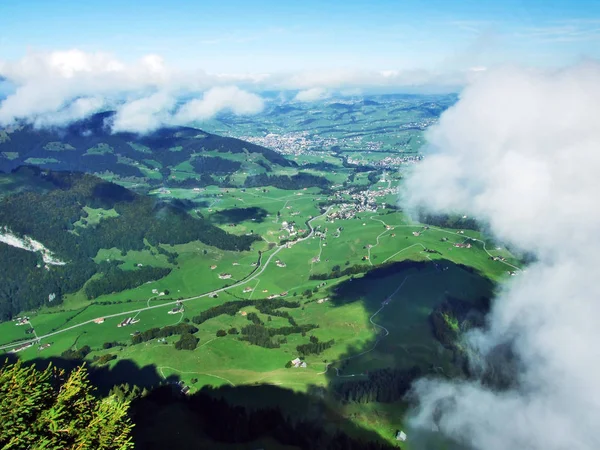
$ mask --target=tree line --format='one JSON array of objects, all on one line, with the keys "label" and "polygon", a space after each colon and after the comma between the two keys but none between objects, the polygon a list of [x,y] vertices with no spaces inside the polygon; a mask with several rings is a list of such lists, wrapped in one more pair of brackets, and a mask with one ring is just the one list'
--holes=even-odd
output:
[{"label": "tree line", "polygon": [[102,295],[109,294],[135,288],[149,281],[157,280],[166,276],[171,272],[171,268],[156,267],[146,266],[132,270],[123,270],[113,265],[108,265],[108,268],[102,271],[102,277],[91,280],[85,285],[84,291],[88,299],[94,299]]},{"label": "tree line", "polygon": [[366,403],[373,402],[390,403],[402,399],[410,389],[413,381],[421,376],[421,370],[416,366],[409,369],[397,369],[389,368],[377,370],[369,372],[367,380],[338,382],[332,383],[332,390],[344,401],[349,402]]},{"label": "tree line", "polygon": [[157,327],[146,330],[133,336],[131,340],[133,344],[137,344],[158,338],[163,338],[175,335],[192,334],[197,332],[199,330],[195,326],[185,323],[181,323],[176,325],[167,326],[160,328]]},{"label": "tree line", "polygon": [[243,186],[248,187],[273,186],[273,187],[285,190],[297,190],[312,187],[318,187],[324,189],[329,188],[330,183],[326,178],[303,172],[299,172],[298,174],[292,176],[284,175],[272,175],[262,174],[247,176]]},{"label": "tree line", "polygon": [[282,339],[275,341],[271,338],[278,336],[287,336],[293,334],[300,334],[305,335],[307,332],[319,327],[318,325],[312,324],[299,325],[293,326],[274,328],[268,328],[261,324],[253,324],[245,326],[241,330],[241,335],[240,340],[249,342],[249,343],[266,348],[279,348],[281,344],[288,341]]},{"label": "tree line", "polygon": [[300,356],[304,357],[313,354],[317,355],[336,344],[334,339],[327,341],[321,341],[315,336],[311,336],[309,339],[309,343],[300,345],[299,344],[296,348]]},{"label": "tree line", "polygon": [[332,279],[339,278],[343,276],[354,275],[366,272],[373,268],[368,265],[362,265],[358,264],[346,268],[342,270],[338,265],[334,266],[330,272],[326,273],[315,274],[311,274],[309,277],[310,280],[327,280]]},{"label": "tree line", "polygon": [[296,301],[289,301],[279,298],[275,298],[273,299],[243,300],[226,302],[201,312],[199,315],[192,317],[192,322],[196,324],[201,324],[210,319],[222,315],[234,316],[239,311],[243,308],[251,305],[256,307],[259,312],[270,315],[277,315],[288,318],[283,312],[274,311],[280,308],[296,308],[300,307],[300,303]]}]

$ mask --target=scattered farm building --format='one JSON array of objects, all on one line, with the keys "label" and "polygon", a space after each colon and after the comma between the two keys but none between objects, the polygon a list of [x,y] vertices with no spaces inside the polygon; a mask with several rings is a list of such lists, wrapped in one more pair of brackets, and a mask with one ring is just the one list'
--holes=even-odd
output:
[{"label": "scattered farm building", "polygon": [[28,342],[30,343],[23,344],[10,350],[9,353],[16,353],[26,349],[32,346],[33,346],[34,343],[32,342]]},{"label": "scattered farm building", "polygon": [[298,368],[306,368],[307,366],[306,362],[303,361],[298,358],[295,358],[295,359],[291,361],[293,367]]},{"label": "scattered farm building", "polygon": [[171,309],[168,313],[169,314],[175,314],[182,313],[184,312],[184,308],[182,304]]}]

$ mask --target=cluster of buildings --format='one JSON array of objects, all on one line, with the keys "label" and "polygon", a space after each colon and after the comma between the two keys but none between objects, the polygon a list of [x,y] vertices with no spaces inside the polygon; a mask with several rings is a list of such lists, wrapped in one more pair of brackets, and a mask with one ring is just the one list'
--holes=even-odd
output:
[{"label": "cluster of buildings", "polygon": [[459,248],[471,248],[471,244],[469,243],[456,243],[455,242],[454,247]]},{"label": "cluster of buildings", "polygon": [[396,195],[398,189],[394,188],[386,188],[381,186],[376,190],[367,190],[358,192],[342,191],[336,192],[330,200],[348,200],[348,195],[353,202],[347,201],[340,204],[336,211],[329,213],[327,217],[329,221],[352,219],[359,213],[366,213],[376,212],[380,206],[385,208],[385,203],[378,204],[378,198],[390,195]]},{"label": "cluster of buildings", "polygon": [[283,134],[270,133],[265,136],[243,136],[240,139],[272,149],[282,154],[289,155],[322,155],[322,151],[314,151],[333,147],[338,144],[338,139],[334,138],[325,138],[315,135],[311,135],[306,131],[294,132]]},{"label": "cluster of buildings", "polygon": [[383,158],[379,158],[371,160],[360,159],[350,156],[347,159],[348,163],[356,165],[367,165],[375,167],[386,168],[395,168],[401,165],[406,164],[413,164],[417,163],[422,160],[422,156],[418,154],[405,155],[399,152],[398,156],[387,156]]},{"label": "cluster of buildings", "polygon": [[29,321],[29,317],[27,316],[23,316],[25,317],[17,317],[15,320],[15,324],[16,326],[20,326],[25,325],[30,323]]}]

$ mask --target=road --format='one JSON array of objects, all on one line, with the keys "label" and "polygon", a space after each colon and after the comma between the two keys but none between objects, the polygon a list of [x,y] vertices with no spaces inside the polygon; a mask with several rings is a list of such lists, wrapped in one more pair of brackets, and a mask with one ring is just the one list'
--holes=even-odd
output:
[{"label": "road", "polygon": [[[141,312],[153,309],[169,307],[178,303],[183,303],[217,294],[224,291],[241,286],[253,280],[264,272],[273,258],[282,250],[287,247],[285,244],[279,246],[267,259],[261,266],[260,269],[255,271],[252,275],[245,279],[232,285],[217,289],[207,293],[181,300],[176,300],[169,302],[151,306],[149,304],[150,300],[156,296],[149,298],[146,307],[119,313],[102,316],[106,319],[119,317],[136,315]],[[37,336],[33,339],[16,342],[0,346],[0,350],[4,350],[9,349],[30,343],[40,342],[41,340],[93,323],[95,318],[87,321],[43,335]],[[297,242],[301,242],[311,238],[314,234],[313,221],[325,216],[333,206],[329,206],[325,212],[318,216],[312,218],[306,222],[310,230],[309,234],[303,238],[298,239]]]}]

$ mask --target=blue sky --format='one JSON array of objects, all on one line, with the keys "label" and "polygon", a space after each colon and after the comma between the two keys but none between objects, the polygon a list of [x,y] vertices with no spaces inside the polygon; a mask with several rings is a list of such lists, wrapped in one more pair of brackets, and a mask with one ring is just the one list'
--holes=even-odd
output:
[{"label": "blue sky", "polygon": [[433,0],[429,1],[295,1],[186,1],[182,0],[131,2],[108,0],[98,1],[2,0],[0,4],[0,59],[19,59],[27,50],[50,51],[76,48],[88,52],[103,51],[126,61],[151,53],[163,56],[167,64],[184,69],[201,68],[209,72],[252,73],[339,69],[421,69],[446,71],[505,63],[514,63],[538,66],[562,66],[584,58],[600,58],[600,1],[465,1],[457,2]]}]

